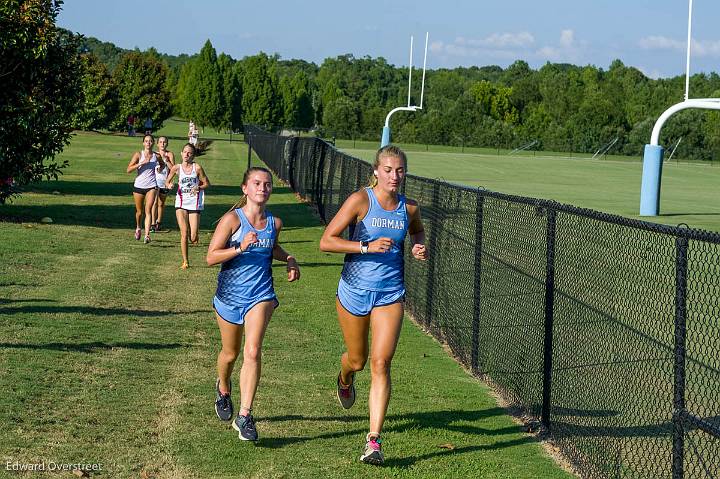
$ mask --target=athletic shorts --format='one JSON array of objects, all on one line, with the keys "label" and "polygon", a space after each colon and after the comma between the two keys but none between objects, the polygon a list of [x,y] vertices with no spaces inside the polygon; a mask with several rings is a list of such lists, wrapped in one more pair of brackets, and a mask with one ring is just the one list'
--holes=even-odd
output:
[{"label": "athletic shorts", "polygon": [[344,309],[356,316],[365,316],[369,314],[374,307],[384,306],[398,302],[404,302],[405,288],[393,291],[373,291],[360,289],[349,285],[341,278],[338,285],[337,296]]},{"label": "athletic shorts", "polygon": [[261,298],[238,306],[232,306],[225,303],[220,300],[215,295],[213,298],[213,306],[218,315],[224,320],[230,323],[238,325],[244,324],[245,315],[257,304],[265,301],[274,300],[274,306],[276,309],[279,305],[276,295],[273,293]]},{"label": "athletic shorts", "polygon": [[202,213],[203,210],[199,210],[189,209],[177,207],[174,209],[179,210],[183,210],[189,213],[190,214],[194,213],[198,214]]},{"label": "athletic shorts", "polygon": [[133,186],[133,192],[136,193],[144,195],[146,195],[149,191],[158,189],[156,187],[146,188],[141,188]]},{"label": "athletic shorts", "polygon": [[164,195],[168,195],[170,193],[171,189],[165,188],[159,188],[159,193]]}]

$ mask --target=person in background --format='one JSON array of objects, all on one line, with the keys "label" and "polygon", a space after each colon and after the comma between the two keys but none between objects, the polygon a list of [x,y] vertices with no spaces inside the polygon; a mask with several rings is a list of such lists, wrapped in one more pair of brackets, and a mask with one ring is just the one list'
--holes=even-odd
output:
[{"label": "person in background", "polygon": [[161,232],[161,227],[166,199],[170,190],[165,185],[169,171],[175,164],[175,158],[173,153],[167,149],[170,140],[165,136],[158,137],[158,155],[160,160],[156,170],[156,179],[158,190],[152,213],[152,218],[151,231]]},{"label": "person in background", "polygon": [[153,122],[152,118],[148,116],[145,120],[144,122],[145,134],[152,134],[153,126]]},{"label": "person in background", "polygon": [[134,130],[135,117],[133,114],[129,114],[127,118],[127,126],[128,136],[135,136],[135,128]]},{"label": "person in background", "polygon": [[154,139],[152,135],[145,135],[143,139],[143,149],[139,152],[134,153],[127,167],[127,173],[136,172],[136,176],[133,187],[133,195],[135,207],[135,214],[136,226],[134,236],[136,240],[140,240],[141,236],[141,221],[144,212],[144,243],[150,243],[150,228],[151,224],[152,210],[157,191],[156,169],[158,165],[158,155],[152,149],[154,143]]}]

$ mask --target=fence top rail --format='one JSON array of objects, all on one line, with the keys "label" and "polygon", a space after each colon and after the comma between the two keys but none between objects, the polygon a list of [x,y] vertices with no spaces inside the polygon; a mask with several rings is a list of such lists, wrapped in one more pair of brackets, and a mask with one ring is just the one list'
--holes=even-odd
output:
[{"label": "fence top rail", "polygon": [[[561,203],[553,200],[533,198],[497,192],[480,187],[474,187],[448,182],[444,180],[424,177],[409,174],[405,177],[414,181],[436,184],[436,183],[446,187],[468,192],[485,197],[489,197],[555,211],[608,223],[690,240],[702,241],[714,244],[720,244],[720,233],[682,226],[675,226],[650,222]],[[255,126],[247,126],[246,130],[251,134],[245,136],[249,142],[251,136],[263,136],[286,140],[290,138],[299,138],[282,136],[267,132]],[[364,163],[368,162],[339,151],[330,143],[320,138],[314,137],[299,137],[304,140],[312,140],[325,143],[326,147],[331,148],[349,159]]]}]

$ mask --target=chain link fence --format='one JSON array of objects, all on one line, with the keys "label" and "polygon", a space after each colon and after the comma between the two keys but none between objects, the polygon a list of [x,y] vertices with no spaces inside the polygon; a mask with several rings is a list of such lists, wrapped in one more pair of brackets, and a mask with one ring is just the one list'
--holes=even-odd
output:
[{"label": "chain link fence", "polygon": [[[408,175],[403,192],[420,203],[430,257],[426,262],[413,261],[406,245],[407,310],[417,322],[450,347],[454,355],[478,376],[489,381],[510,404],[541,423],[550,438],[584,478],[720,478],[720,234],[649,223],[542,200],[509,195]],[[320,139],[276,136],[248,126],[245,140],[261,159],[300,196],[312,203],[327,224],[348,195],[368,183],[372,165],[342,153]]]}]

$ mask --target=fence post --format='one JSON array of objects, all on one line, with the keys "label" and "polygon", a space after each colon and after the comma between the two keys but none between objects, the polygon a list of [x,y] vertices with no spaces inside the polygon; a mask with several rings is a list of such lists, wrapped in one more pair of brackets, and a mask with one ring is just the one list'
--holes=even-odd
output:
[{"label": "fence post", "polygon": [[426,316],[425,321],[427,326],[430,327],[432,323],[432,311],[434,300],[434,279],[436,276],[436,257],[439,252],[437,246],[438,229],[440,228],[441,221],[439,212],[440,206],[440,182],[436,180],[433,183],[432,203],[433,215],[430,232],[428,236],[428,248],[429,254],[428,261],[426,289]]},{"label": "fence post", "polygon": [[313,186],[314,190],[313,194],[318,212],[324,224],[327,224],[327,219],[325,215],[325,208],[323,196],[324,181],[326,157],[331,149],[328,145],[324,144],[322,149],[321,149],[319,158],[317,159],[315,172],[314,173],[315,179],[314,177]]},{"label": "fence post", "polygon": [[683,414],[685,410],[685,376],[686,354],[686,307],[688,238],[676,238],[676,280],[674,350],[674,385],[673,418],[672,479],[682,479],[684,475],[684,435]]},{"label": "fence post", "polygon": [[481,281],[482,259],[483,215],[484,197],[478,188],[476,200],[475,248],[474,281],[474,302],[472,326],[471,359],[471,370],[476,374],[480,372],[479,363],[479,343],[481,308]]},{"label": "fence post", "polygon": [[550,412],[552,379],[553,333],[554,307],[554,266],[556,231],[556,221],[557,211],[549,206],[547,212],[546,245],[546,270],[545,293],[544,341],[543,376],[543,390],[542,399],[541,422],[546,429],[550,430]]},{"label": "fence post", "polygon": [[362,173],[362,161],[359,160],[355,163],[357,164],[356,183],[355,190],[359,190],[363,185],[362,184],[362,177],[361,179]]},{"label": "fence post", "polygon": [[247,163],[247,168],[248,170],[251,166],[251,158],[252,154],[251,135],[247,135],[248,154]]}]

